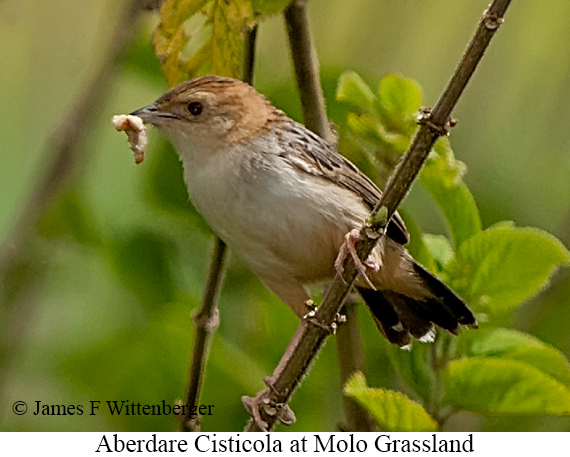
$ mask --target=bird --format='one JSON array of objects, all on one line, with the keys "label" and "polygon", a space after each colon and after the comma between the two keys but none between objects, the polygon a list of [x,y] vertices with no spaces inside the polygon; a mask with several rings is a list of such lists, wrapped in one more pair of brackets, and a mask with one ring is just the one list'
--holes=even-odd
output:
[{"label": "bird", "polygon": [[[233,78],[208,75],[184,82],[169,90],[153,103],[131,113],[159,130],[174,146],[182,163],[190,200],[214,232],[257,277],[301,319],[307,314],[309,296],[307,286],[332,279],[339,267],[338,250],[352,240],[347,235],[362,226],[382,194],[381,190],[334,146],[285,114],[249,84]],[[370,311],[379,329],[391,343],[408,349],[414,338],[423,342],[433,342],[437,326],[452,334],[458,334],[462,326],[475,328],[478,323],[468,306],[454,291],[412,258],[405,247],[410,238],[401,216],[397,212],[388,224],[386,231],[366,261],[366,274],[359,279],[356,287]]]}]

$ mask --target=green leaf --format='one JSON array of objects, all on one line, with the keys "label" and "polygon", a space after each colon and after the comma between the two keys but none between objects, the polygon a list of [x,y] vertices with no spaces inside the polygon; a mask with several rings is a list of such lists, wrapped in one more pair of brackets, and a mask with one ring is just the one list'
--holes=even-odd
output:
[{"label": "green leaf", "polygon": [[[371,163],[375,168],[374,173],[368,170],[367,174],[381,185],[385,184],[388,176],[403,154],[409,146],[410,134],[416,126],[412,118],[403,112],[390,113],[359,75],[351,71],[342,73],[337,84],[336,96],[337,100],[350,104],[348,110],[346,123],[347,129],[341,131],[339,146],[344,152],[347,148],[357,149],[357,154],[367,155],[365,164]],[[353,155],[347,154],[358,166],[364,161]]]},{"label": "green leaf", "polygon": [[176,35],[186,20],[200,11],[210,0],[165,0],[161,6],[160,11],[161,22],[160,27],[165,35],[170,37]]},{"label": "green leaf", "polygon": [[360,115],[353,113],[347,113],[347,127],[357,136],[362,139],[375,143],[384,143],[384,140],[380,132],[378,124],[368,115]]},{"label": "green leaf", "polygon": [[430,160],[437,158],[440,172],[447,185],[453,184],[459,181],[467,171],[466,165],[462,162],[456,159],[449,140],[447,137],[440,137],[433,146],[433,153],[430,157]]},{"label": "green leaf", "polygon": [[570,414],[570,391],[563,384],[529,364],[516,360],[503,359],[488,357],[473,357],[454,361],[449,364],[445,372],[446,384],[446,390],[443,403],[463,410],[482,413],[505,414],[548,414],[555,415]]},{"label": "green leaf", "polygon": [[470,338],[466,339],[469,343],[466,354],[472,356],[496,357],[506,359],[518,360],[529,364],[549,375],[566,386],[570,386],[570,364],[562,352],[533,336],[528,334],[509,329],[499,328],[491,330],[480,330]]},{"label": "green leaf", "polygon": [[182,81],[185,62],[182,57],[182,52],[190,37],[186,33],[183,27],[185,22],[190,18],[202,10],[210,0],[165,0],[162,4],[160,10],[160,22],[153,34],[152,40],[154,45],[156,55],[161,63],[163,72],[170,87],[174,86]]},{"label": "green leaf", "polygon": [[[173,86],[181,82],[189,71],[193,77],[201,68],[207,67],[210,72],[223,76],[241,77],[243,59],[245,31],[255,23],[251,0],[233,0],[229,2],[222,0],[166,0],[161,7],[160,14],[161,20],[153,35],[153,44],[169,86]],[[201,13],[207,13],[206,19],[195,31],[196,35],[201,36],[207,31],[207,36],[202,38],[201,43],[188,58],[183,56],[191,37],[187,33],[184,27],[187,21]],[[257,2],[266,9],[270,9],[278,5],[270,5],[265,2]]]},{"label": "green leaf", "polygon": [[428,432],[437,430],[437,423],[425,410],[422,406],[401,393],[379,388],[371,388],[367,386],[365,376],[361,373],[355,373],[347,382],[344,390],[346,395],[353,398],[363,407],[368,410],[380,427],[386,431],[403,431]]},{"label": "green leaf", "polygon": [[462,295],[478,301],[489,311],[495,313],[503,313],[512,309],[547,285],[550,277],[558,267],[570,263],[570,254],[560,241],[550,234],[535,228],[516,228],[502,224],[500,226],[492,227],[470,238],[461,245],[455,260],[448,268],[450,276]]},{"label": "green leaf", "polygon": [[426,403],[430,398],[436,381],[434,372],[430,364],[430,353],[431,347],[427,344],[415,344],[412,350],[408,351],[402,349],[394,345],[389,346],[388,355],[392,364],[405,383],[419,395]]},{"label": "green leaf", "polygon": [[451,157],[447,154],[437,154],[429,159],[420,174],[420,182],[430,193],[443,213],[449,226],[455,250],[465,241],[481,231],[481,222],[479,214],[474,198],[461,178],[464,171],[464,165],[454,159],[451,151]]},{"label": "green leaf", "polygon": [[453,259],[454,255],[453,249],[447,237],[442,235],[424,234],[423,236],[423,240],[438,265],[440,270]]},{"label": "green leaf", "polygon": [[412,115],[420,109],[423,96],[421,86],[414,80],[410,78],[406,78],[397,74],[388,74],[381,80],[379,90],[380,97],[383,103],[390,112]]},{"label": "green leaf", "polygon": [[212,47],[212,72],[217,75],[237,78],[241,77],[243,60],[244,46],[244,32],[253,22],[253,14],[250,1],[244,0],[235,0],[228,2],[221,0],[215,0],[212,7],[211,16],[213,46]]},{"label": "green leaf", "polygon": [[365,110],[371,112],[373,109],[376,98],[375,94],[373,92],[359,75],[353,71],[346,71],[340,75],[336,93],[336,98],[338,101],[347,102]]},{"label": "green leaf", "polygon": [[372,117],[366,114],[347,113],[347,126],[351,132],[361,139],[365,140],[375,145],[383,147],[376,155],[376,160],[384,160],[386,155],[390,154],[391,156],[395,155],[399,158],[407,149],[409,145],[409,140],[404,136],[386,131],[380,123]]},{"label": "green leaf", "polygon": [[198,50],[189,60],[184,63],[184,71],[190,75],[197,75],[201,69],[211,66],[211,57],[213,54],[213,40],[211,36]]}]

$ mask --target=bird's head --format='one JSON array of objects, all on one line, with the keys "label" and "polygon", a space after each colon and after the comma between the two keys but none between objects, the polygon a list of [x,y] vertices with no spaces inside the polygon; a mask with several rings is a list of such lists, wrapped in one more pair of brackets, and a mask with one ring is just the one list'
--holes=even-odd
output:
[{"label": "bird's head", "polygon": [[200,153],[213,153],[239,142],[246,142],[270,129],[272,120],[285,116],[250,85],[236,79],[213,76],[206,76],[180,84],[167,92],[152,104],[130,113],[143,119],[144,123],[154,125],[172,142],[181,154],[190,149]]}]

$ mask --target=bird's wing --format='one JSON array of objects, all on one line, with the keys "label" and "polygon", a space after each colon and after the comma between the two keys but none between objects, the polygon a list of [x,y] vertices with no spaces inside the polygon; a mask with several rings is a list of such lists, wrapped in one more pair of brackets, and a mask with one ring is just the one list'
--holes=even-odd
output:
[{"label": "bird's wing", "polygon": [[[382,194],[379,188],[351,162],[339,153],[327,142],[301,125],[288,122],[278,143],[287,145],[279,155],[291,165],[304,172],[327,179],[357,194],[370,209],[374,208]],[[409,235],[405,225],[399,214],[395,213],[387,227],[387,235],[392,239],[400,244],[404,245],[409,242]]]}]

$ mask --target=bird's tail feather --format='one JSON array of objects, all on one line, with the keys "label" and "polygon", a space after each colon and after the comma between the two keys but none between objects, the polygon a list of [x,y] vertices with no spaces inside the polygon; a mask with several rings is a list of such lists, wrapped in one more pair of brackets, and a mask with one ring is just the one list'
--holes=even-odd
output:
[{"label": "bird's tail feather", "polygon": [[414,273],[420,278],[422,284],[428,292],[425,299],[412,298],[390,290],[374,290],[362,287],[357,288],[374,317],[376,324],[389,341],[403,347],[411,344],[411,336],[421,341],[433,341],[434,333],[434,324],[453,334],[459,334],[461,324],[470,327],[477,327],[477,322],[474,316],[464,301],[439,279],[417,263],[413,262]]}]

